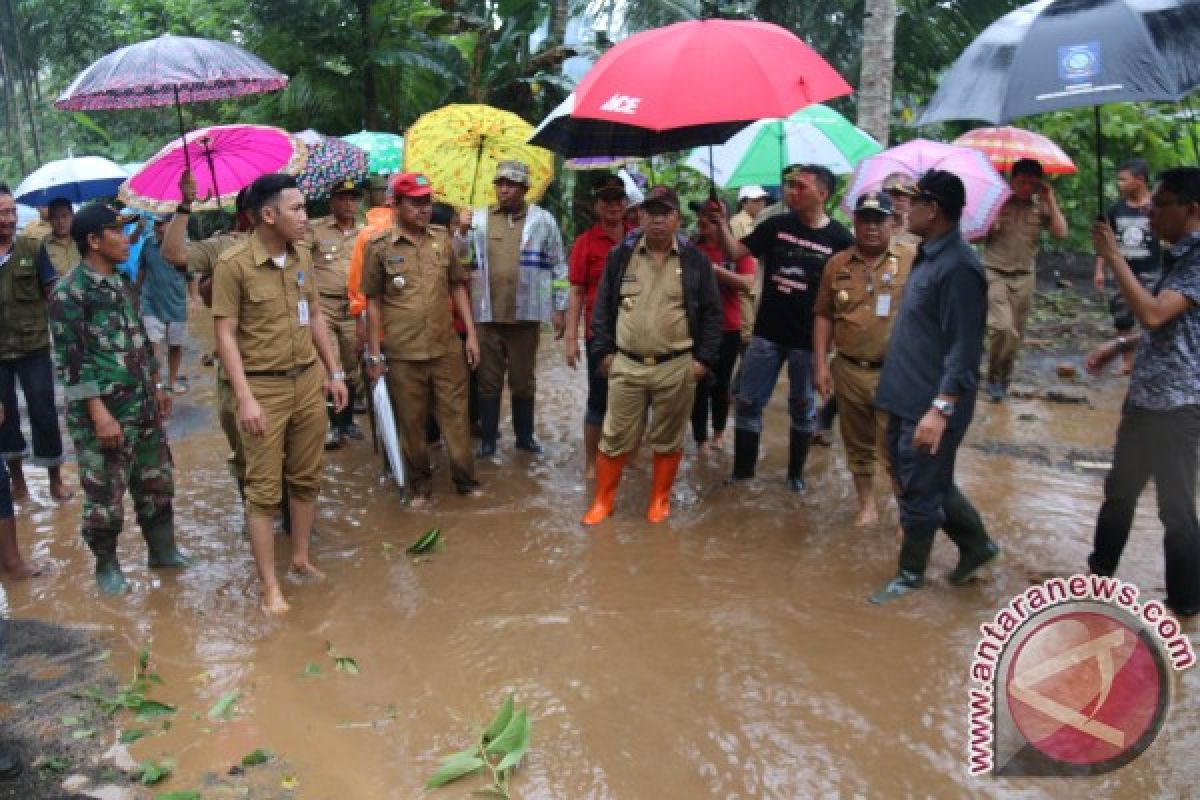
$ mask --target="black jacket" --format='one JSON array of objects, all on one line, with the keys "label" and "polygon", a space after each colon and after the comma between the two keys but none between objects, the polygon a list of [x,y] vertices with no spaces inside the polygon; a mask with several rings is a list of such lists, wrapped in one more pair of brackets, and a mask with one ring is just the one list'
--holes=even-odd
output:
[{"label": "black jacket", "polygon": [[[680,242],[681,280],[690,335],[693,341],[693,357],[711,370],[715,368],[719,357],[719,348],[722,335],[723,309],[713,268],[709,258],[691,245]],[[640,237],[629,237],[610,252],[598,290],[592,316],[592,335],[590,349],[594,357],[603,357],[616,352],[616,329],[620,298],[620,288],[624,275]]]}]

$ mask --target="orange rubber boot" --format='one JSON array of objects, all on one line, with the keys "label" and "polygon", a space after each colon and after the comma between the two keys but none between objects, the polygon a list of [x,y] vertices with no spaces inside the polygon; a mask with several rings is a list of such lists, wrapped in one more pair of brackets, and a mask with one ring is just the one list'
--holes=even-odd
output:
[{"label": "orange rubber boot", "polygon": [[629,454],[627,453],[613,457],[597,451],[596,462],[595,496],[592,506],[583,518],[582,523],[589,526],[598,524],[611,515],[613,510],[615,497],[622,472]]},{"label": "orange rubber boot", "polygon": [[652,497],[647,513],[647,519],[652,523],[658,523],[667,519],[670,512],[670,496],[675,477],[682,457],[682,450],[664,454],[654,453],[652,487]]}]

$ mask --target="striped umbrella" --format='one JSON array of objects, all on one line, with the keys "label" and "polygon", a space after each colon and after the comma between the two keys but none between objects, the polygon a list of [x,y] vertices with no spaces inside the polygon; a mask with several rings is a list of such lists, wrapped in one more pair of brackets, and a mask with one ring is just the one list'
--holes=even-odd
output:
[{"label": "striped umbrella", "polygon": [[1006,127],[990,127],[974,129],[956,139],[954,144],[983,152],[998,170],[1009,171],[1016,161],[1029,158],[1038,160],[1047,174],[1072,174],[1078,170],[1068,155],[1054,142],[1045,136],[1028,130],[1010,126]]}]

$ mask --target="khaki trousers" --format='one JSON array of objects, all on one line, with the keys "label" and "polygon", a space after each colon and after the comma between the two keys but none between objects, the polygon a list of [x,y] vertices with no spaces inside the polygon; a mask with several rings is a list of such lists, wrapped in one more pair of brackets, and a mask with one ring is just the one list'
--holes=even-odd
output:
[{"label": "khaki trousers", "polygon": [[314,501],[319,491],[327,420],[323,386],[324,372],[319,364],[314,364],[297,377],[247,377],[251,391],[266,417],[266,431],[263,436],[241,435],[246,461],[245,499],[247,514],[270,515],[280,509],[285,480],[290,498],[302,501]]},{"label": "khaki trousers", "polygon": [[880,370],[865,368],[839,356],[834,358],[830,369],[834,383],[840,427],[850,472],[855,475],[874,476],[877,459],[890,473],[886,451],[886,429],[888,413],[875,409],[873,404],[880,377]]},{"label": "khaki trousers", "polygon": [[348,313],[348,300],[344,297],[320,295],[320,305],[331,345],[340,367],[346,374],[346,384],[357,396],[361,396],[362,384],[361,372],[356,345],[357,339],[355,318]]},{"label": "khaki trousers", "polygon": [[228,459],[228,465],[231,475],[239,482],[244,481],[246,474],[246,461],[241,440],[241,434],[237,417],[237,404],[231,385],[223,376],[219,376],[217,382],[218,421],[229,445],[231,453]]},{"label": "khaki trousers", "polygon": [[481,352],[481,361],[478,372],[479,393],[480,397],[498,397],[502,394],[506,372],[512,398],[533,399],[536,393],[535,367],[540,333],[540,322],[520,322],[516,323],[487,323],[476,326]]},{"label": "khaki trousers", "polygon": [[987,382],[1007,385],[1011,378],[1012,371],[1022,340],[1028,315],[1031,309],[1036,278],[1034,273],[1006,273],[989,267],[987,271],[988,289],[988,306],[987,325],[991,332]]},{"label": "khaki trousers", "polygon": [[[608,378],[608,401],[599,448],[605,455],[612,457],[631,452],[646,433],[648,442],[656,454],[672,453],[681,450],[694,401],[696,381],[692,372],[692,359],[684,355],[655,366],[646,366],[618,353],[613,359]],[[647,433],[647,412],[651,416]]]},{"label": "khaki trousers", "polygon": [[386,380],[404,453],[409,484],[414,495],[428,497],[431,492],[432,471],[427,438],[427,425],[431,409],[446,443],[452,478],[458,491],[465,493],[477,487],[468,421],[468,393],[469,377],[463,354],[458,349],[439,358],[416,361],[389,361]]}]

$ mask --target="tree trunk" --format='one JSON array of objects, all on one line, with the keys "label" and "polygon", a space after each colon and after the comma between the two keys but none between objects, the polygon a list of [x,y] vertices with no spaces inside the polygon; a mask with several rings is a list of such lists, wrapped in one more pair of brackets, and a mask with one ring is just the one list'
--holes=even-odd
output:
[{"label": "tree trunk", "polygon": [[17,161],[22,177],[28,174],[25,158],[25,139],[21,124],[18,101],[13,90],[11,72],[4,48],[0,42],[0,73],[3,77],[4,84],[3,97],[6,128],[11,129],[16,148]]},{"label": "tree trunk", "polygon": [[376,68],[374,57],[374,46],[371,29],[372,25],[371,0],[358,0],[357,4],[360,21],[360,42],[363,59],[363,125],[366,130],[380,130],[377,99]]},{"label": "tree trunk", "polygon": [[548,27],[547,48],[564,43],[569,13],[568,6],[568,0],[554,0],[550,14]]},{"label": "tree trunk", "polygon": [[42,159],[36,119],[34,112],[28,77],[22,51],[20,32],[11,0],[4,0],[6,11],[13,35],[14,51],[16,61],[15,72],[20,76],[27,115],[29,122],[31,139],[36,160],[40,164]]},{"label": "tree trunk", "polygon": [[886,148],[888,142],[892,100],[896,15],[896,0],[865,0],[861,75],[860,75],[857,125],[873,136]]}]

